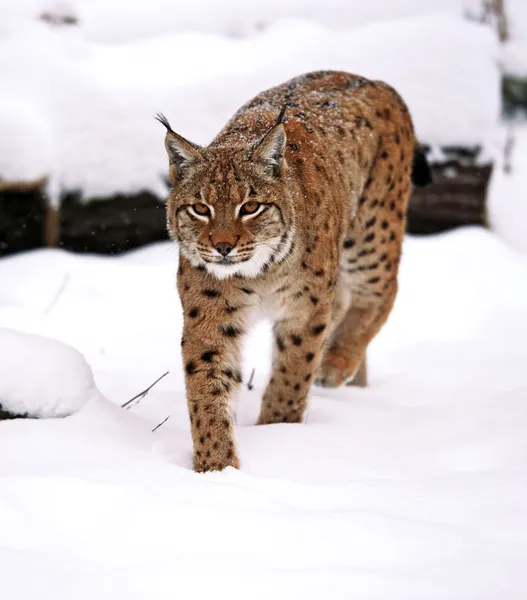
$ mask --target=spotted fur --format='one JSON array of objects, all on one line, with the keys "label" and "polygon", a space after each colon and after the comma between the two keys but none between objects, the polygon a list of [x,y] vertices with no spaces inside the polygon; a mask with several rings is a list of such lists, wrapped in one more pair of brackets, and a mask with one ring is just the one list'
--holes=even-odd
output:
[{"label": "spotted fur", "polygon": [[273,372],[263,397],[259,424],[303,421],[309,389],[314,380],[324,386],[337,386],[351,379],[360,366],[367,347],[390,313],[397,291],[397,276],[412,176],[421,184],[429,179],[428,165],[422,154],[414,164],[416,145],[411,117],[401,97],[389,85],[342,72],[311,72],[264,92],[242,107],[208,147],[202,148],[174,133],[165,117],[159,117],[167,129],[166,141],[173,187],[167,204],[168,229],[180,248],[178,287],[184,313],[182,350],[194,450],[194,467],[197,471],[220,470],[228,466],[240,466],[235,444],[232,402],[241,383],[240,350],[244,334],[258,315],[273,318],[275,343]]}]

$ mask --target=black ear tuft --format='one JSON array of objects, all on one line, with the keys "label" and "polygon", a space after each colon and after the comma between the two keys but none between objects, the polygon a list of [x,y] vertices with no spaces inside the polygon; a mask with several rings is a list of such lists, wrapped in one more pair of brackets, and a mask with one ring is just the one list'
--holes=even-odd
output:
[{"label": "black ear tuft", "polygon": [[413,184],[417,187],[425,187],[432,183],[433,179],[431,170],[425,154],[422,148],[417,145],[414,151],[411,178]]},{"label": "black ear tuft", "polygon": [[276,124],[284,123],[285,121],[285,113],[288,106],[286,103],[282,108],[277,119]]},{"label": "black ear tuft", "polygon": [[164,125],[167,130],[167,132],[172,132],[172,129],[166,117],[161,113],[157,113],[154,118],[159,121],[162,125]]}]

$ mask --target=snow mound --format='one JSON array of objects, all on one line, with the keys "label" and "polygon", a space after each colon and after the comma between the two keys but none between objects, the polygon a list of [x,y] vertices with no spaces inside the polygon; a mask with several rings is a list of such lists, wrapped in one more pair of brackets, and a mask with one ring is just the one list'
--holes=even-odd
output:
[{"label": "snow mound", "polygon": [[62,342],[35,335],[4,328],[0,329],[0,408],[15,415],[27,415],[38,418],[65,417],[78,411],[90,400],[102,397],[95,384],[91,368],[80,352]]},{"label": "snow mound", "polygon": [[49,123],[35,109],[31,102],[26,103],[17,96],[11,97],[3,93],[0,102],[0,130],[3,134],[0,138],[0,172],[3,178],[9,181],[22,180],[45,176],[54,170],[52,139]]},{"label": "snow mound", "polygon": [[[201,33],[179,33],[110,46],[85,39],[75,28],[65,32],[40,23],[24,22],[0,32],[0,74],[3,92],[10,101],[5,116],[13,123],[7,130],[22,149],[14,154],[11,143],[0,144],[0,168],[14,178],[39,178],[45,166],[60,188],[82,190],[85,196],[104,196],[148,190],[162,198],[166,196],[163,130],[153,119],[155,112],[164,111],[176,131],[198,143],[207,144],[241,105],[263,90],[302,73],[320,69],[342,70],[385,81],[396,87],[410,107],[420,141],[439,147],[445,145],[482,146],[487,156],[492,153],[494,131],[499,118],[499,82],[497,42],[490,29],[451,15],[436,15],[372,24],[356,30],[335,32],[308,20],[282,20],[250,38],[236,39]],[[35,144],[26,151],[28,135],[36,130]],[[31,157],[40,150],[42,155],[34,162]],[[20,114],[12,114],[18,104]]]},{"label": "snow mound", "polygon": [[462,16],[466,4],[475,0],[445,0],[424,2],[420,0],[373,0],[360,4],[337,0],[326,0],[323,4],[317,0],[224,0],[195,0],[183,3],[172,0],[155,0],[131,2],[127,0],[3,0],[2,5],[5,15],[11,19],[34,19],[41,13],[77,19],[76,27],[85,38],[106,43],[121,43],[155,36],[192,31],[198,31],[235,37],[250,36],[271,26],[279,20],[291,18],[305,18],[336,30],[355,28],[371,22],[433,13],[439,10]]}]

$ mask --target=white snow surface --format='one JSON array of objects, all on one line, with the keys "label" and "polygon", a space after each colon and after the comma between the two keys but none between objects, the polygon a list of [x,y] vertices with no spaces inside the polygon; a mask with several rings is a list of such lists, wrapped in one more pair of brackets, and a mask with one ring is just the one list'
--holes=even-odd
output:
[{"label": "white snow surface", "polygon": [[5,410],[14,414],[40,418],[64,417],[76,412],[92,399],[100,396],[93,379],[93,374],[89,365],[81,354],[66,344],[40,336],[16,331],[0,327],[0,406]]},{"label": "white snow surface", "polygon": [[[475,227],[427,238],[407,237],[404,244],[399,293],[393,313],[369,352],[370,385],[367,389],[312,390],[307,423],[255,426],[259,401],[269,373],[269,327],[264,323],[251,333],[244,352],[244,378],[255,368],[255,390],[244,389],[238,405],[237,433],[242,469],[197,475],[191,471],[191,442],[180,359],[181,309],[175,289],[176,247],[164,242],[119,257],[97,258],[44,249],[0,260],[0,326],[57,339],[80,350],[91,364],[100,394],[66,419],[0,421],[0,569],[3,597],[11,599],[108,600],[233,598],[427,600],[523,600],[527,595],[527,380],[525,341],[527,334],[527,259],[490,232]],[[129,411],[119,407],[168,370],[169,374]],[[32,361],[23,365],[23,373],[42,367],[31,342]],[[51,381],[48,390],[64,391],[57,381]],[[42,353],[42,365],[50,364],[48,350]],[[169,415],[170,419],[155,432],[151,430]]]},{"label": "white snow surface", "polygon": [[[98,42],[84,35],[82,27],[55,28],[27,16],[8,3],[0,12],[0,58],[1,97],[0,102],[0,176],[11,179],[32,179],[48,175],[52,185],[51,200],[57,203],[58,189],[81,189],[87,198],[148,190],[163,199],[168,192],[163,181],[167,164],[163,143],[163,129],[152,117],[158,110],[165,113],[176,131],[200,144],[207,144],[240,106],[261,91],[307,71],[319,69],[345,70],[391,83],[407,101],[414,119],[418,138],[430,145],[482,145],[484,160],[493,155],[500,109],[498,47],[491,29],[463,19],[450,11],[369,23],[354,29],[331,29],[308,18],[284,18],[245,38],[223,37],[208,31],[169,30],[150,37],[128,37],[119,43]],[[149,10],[161,20],[154,1]],[[126,10],[131,19],[139,8]],[[331,14],[325,4],[323,14]],[[349,7],[342,14],[353,14]]]},{"label": "white snow surface", "polygon": [[527,213],[527,125],[515,123],[503,129],[502,136],[501,151],[498,156],[493,171],[489,187],[487,204],[489,223],[493,230],[515,248],[527,253],[527,237],[526,233]]}]

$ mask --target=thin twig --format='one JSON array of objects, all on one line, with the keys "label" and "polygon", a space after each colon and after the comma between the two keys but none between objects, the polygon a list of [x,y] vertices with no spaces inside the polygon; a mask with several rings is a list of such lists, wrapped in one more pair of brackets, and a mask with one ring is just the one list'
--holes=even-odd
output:
[{"label": "thin twig", "polygon": [[66,273],[61,282],[54,296],[46,308],[43,313],[44,315],[48,315],[54,307],[57,302],[62,295],[71,278],[71,273]]},{"label": "thin twig", "polygon": [[164,420],[151,430],[154,432],[158,429],[165,423],[167,422],[171,415],[168,415]]},{"label": "thin twig", "polygon": [[253,389],[253,380],[255,373],[255,369],[253,368],[248,382],[247,385],[248,389],[251,390]]},{"label": "thin twig", "polygon": [[131,408],[133,402],[137,400],[138,401],[134,404],[138,404],[148,393],[155,385],[169,373],[169,371],[167,371],[156,380],[149,386],[144,390],[123,404],[121,407],[127,409]]},{"label": "thin twig", "polygon": [[504,171],[506,174],[510,174],[512,170],[512,156],[514,148],[515,139],[512,132],[512,129],[509,129],[507,133],[506,143],[504,149]]}]

